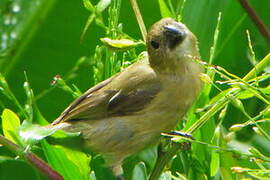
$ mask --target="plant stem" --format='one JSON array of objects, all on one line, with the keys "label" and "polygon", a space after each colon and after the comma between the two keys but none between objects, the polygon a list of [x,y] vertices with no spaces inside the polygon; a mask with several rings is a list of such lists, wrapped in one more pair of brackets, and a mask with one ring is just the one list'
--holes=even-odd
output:
[{"label": "plant stem", "polygon": [[131,5],[135,14],[137,20],[141,31],[142,37],[143,35],[143,39],[146,43],[146,37],[147,33],[145,25],[139,9],[138,5],[136,0],[130,0]]},{"label": "plant stem", "polygon": [[30,152],[25,152],[23,148],[12,142],[5,137],[1,135],[0,136],[0,144],[4,145],[7,148],[15,154],[19,156],[21,156],[25,159],[32,165],[36,168],[46,176],[50,179],[55,180],[63,180],[63,178],[59,173],[55,171],[45,162],[37,156],[34,154]]},{"label": "plant stem", "polygon": [[239,2],[246,11],[247,13],[250,17],[261,33],[266,39],[270,44],[270,30],[268,28],[263,22],[250,5],[247,0],[238,0]]},{"label": "plant stem", "polygon": [[9,150],[18,155],[22,153],[23,151],[23,149],[16,144],[15,144],[9,140],[5,137],[1,135],[0,136],[0,144],[1,144],[9,149]]},{"label": "plant stem", "polygon": [[[155,166],[153,170],[149,179],[150,180],[155,180],[159,179],[159,177],[164,168],[170,159],[178,152],[181,147],[181,144],[179,143],[174,143],[171,149],[167,152],[166,153],[162,153],[161,150],[159,151],[158,156],[157,163],[156,161]],[[161,157],[163,158],[158,158]]]},{"label": "plant stem", "polygon": [[247,74],[246,75],[243,79],[245,81],[247,81],[257,76],[255,75],[258,73],[259,73],[264,70],[264,68],[270,65],[270,53],[268,53],[253,69]]}]

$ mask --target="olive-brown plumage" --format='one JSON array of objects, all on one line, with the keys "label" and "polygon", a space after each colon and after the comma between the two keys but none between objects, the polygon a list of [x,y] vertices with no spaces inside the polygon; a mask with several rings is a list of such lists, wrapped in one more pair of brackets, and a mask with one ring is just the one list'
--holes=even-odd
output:
[{"label": "olive-brown plumage", "polygon": [[103,154],[109,166],[116,176],[122,173],[121,167],[123,159],[127,156],[138,152],[150,145],[157,143],[161,133],[172,130],[178,122],[185,114],[196,98],[202,86],[199,75],[202,71],[201,67],[191,59],[199,56],[196,37],[191,33],[185,25],[177,22],[170,18],[164,18],[153,25],[150,30],[147,37],[147,47],[148,55],[119,73],[93,87],[87,91],[79,98],[72,103],[53,123],[54,127],[60,128],[72,132],[81,132],[85,145],[97,152]]}]

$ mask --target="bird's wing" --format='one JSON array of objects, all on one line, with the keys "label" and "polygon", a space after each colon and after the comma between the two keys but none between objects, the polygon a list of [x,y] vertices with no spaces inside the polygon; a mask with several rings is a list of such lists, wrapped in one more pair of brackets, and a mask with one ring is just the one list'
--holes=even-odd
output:
[{"label": "bird's wing", "polygon": [[156,96],[161,89],[161,85],[153,70],[149,67],[148,61],[144,60],[132,65],[126,69],[122,72],[100,83],[87,91],[80,97],[73,102],[52,124],[57,124],[61,122],[67,121],[88,120],[95,120],[108,117],[129,115],[133,113],[141,110],[150,103],[152,99]]}]

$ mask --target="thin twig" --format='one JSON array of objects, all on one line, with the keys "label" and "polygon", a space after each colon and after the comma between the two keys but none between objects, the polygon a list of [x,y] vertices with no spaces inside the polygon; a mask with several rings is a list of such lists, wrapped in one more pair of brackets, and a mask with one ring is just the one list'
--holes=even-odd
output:
[{"label": "thin twig", "polygon": [[5,137],[1,135],[0,136],[0,144],[1,144],[17,155],[20,156],[22,156],[28,162],[36,168],[46,176],[50,179],[55,180],[63,180],[63,178],[59,173],[55,171],[45,162],[37,156],[31,152],[25,152],[23,148],[12,142]]},{"label": "thin twig", "polygon": [[139,9],[138,5],[136,0],[130,0],[131,5],[135,14],[137,20],[141,31],[142,37],[143,35],[143,39],[146,43],[146,37],[147,33],[145,25]]},{"label": "thin twig", "polygon": [[246,11],[247,13],[250,17],[261,33],[267,40],[270,44],[270,30],[268,28],[263,22],[250,5],[247,0],[238,0],[239,2]]}]

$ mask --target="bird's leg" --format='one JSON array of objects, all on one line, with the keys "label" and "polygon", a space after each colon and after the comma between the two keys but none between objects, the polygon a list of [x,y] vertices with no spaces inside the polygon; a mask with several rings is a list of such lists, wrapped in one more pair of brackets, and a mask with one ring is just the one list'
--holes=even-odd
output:
[{"label": "bird's leg", "polygon": [[190,150],[191,146],[191,144],[190,142],[186,142],[178,143],[171,141],[171,138],[168,142],[168,138],[170,138],[176,136],[180,136],[194,140],[194,138],[192,135],[185,133],[177,131],[173,131],[169,133],[162,133],[163,136],[165,136],[165,138],[162,138],[162,140],[158,147],[158,157],[154,168],[149,179],[150,180],[154,180],[158,179],[163,170],[166,165],[177,152],[181,149],[182,151],[189,150]]},{"label": "bird's leg", "polygon": [[123,160],[119,161],[118,162],[111,165],[111,169],[113,174],[116,178],[118,180],[125,180],[124,176],[123,176],[122,161]]}]

